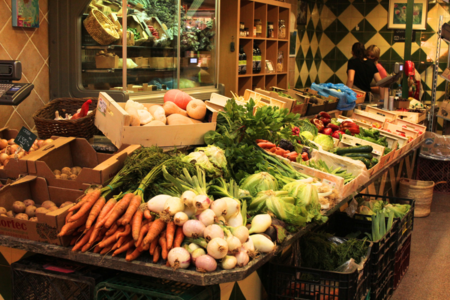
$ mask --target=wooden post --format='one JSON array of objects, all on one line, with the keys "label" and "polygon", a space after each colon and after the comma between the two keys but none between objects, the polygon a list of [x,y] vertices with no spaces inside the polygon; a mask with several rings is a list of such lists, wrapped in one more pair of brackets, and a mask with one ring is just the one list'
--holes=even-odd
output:
[{"label": "wooden post", "polygon": [[[414,0],[408,0],[407,2],[406,15],[406,21],[405,40],[404,61],[410,60],[411,56],[412,39],[413,21],[413,12]],[[402,94],[403,98],[408,98],[408,90],[409,92],[408,83],[408,76],[403,75],[402,88]]]}]

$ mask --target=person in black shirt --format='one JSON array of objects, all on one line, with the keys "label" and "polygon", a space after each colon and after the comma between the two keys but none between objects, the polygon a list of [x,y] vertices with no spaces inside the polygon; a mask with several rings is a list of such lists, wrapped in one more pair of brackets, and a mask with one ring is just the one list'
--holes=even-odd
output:
[{"label": "person in black shirt", "polygon": [[352,47],[352,53],[353,57],[348,61],[347,76],[348,76],[346,85],[350,88],[355,88],[366,92],[366,97],[365,101],[370,103],[371,95],[371,83],[373,78],[377,82],[382,79],[380,75],[374,61],[367,58],[365,49],[364,44],[360,43],[355,43]]}]

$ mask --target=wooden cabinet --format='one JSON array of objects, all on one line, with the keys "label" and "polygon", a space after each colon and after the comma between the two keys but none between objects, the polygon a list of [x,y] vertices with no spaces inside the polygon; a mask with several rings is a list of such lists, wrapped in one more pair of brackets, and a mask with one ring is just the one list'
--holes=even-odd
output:
[{"label": "wooden cabinet", "polygon": [[[272,0],[228,0],[221,1],[220,18],[219,83],[225,84],[225,95],[232,97],[231,92],[243,95],[246,89],[260,88],[265,89],[276,86],[284,89],[288,88],[289,60],[289,21],[291,4]],[[261,51],[261,70],[258,74],[253,72],[253,49],[256,45]],[[239,56],[240,47],[247,55],[247,69],[246,74],[238,74]],[[254,36],[254,24],[256,19],[261,20],[262,26],[262,32],[260,36]],[[241,21],[249,30],[249,36],[240,36],[240,25]],[[281,39],[279,27],[280,20],[284,20],[285,28],[285,37]],[[273,23],[274,37],[268,37],[268,22]],[[266,67],[266,59],[272,63],[274,71],[270,72]],[[282,52],[283,60],[282,65],[277,65],[278,57]]]}]

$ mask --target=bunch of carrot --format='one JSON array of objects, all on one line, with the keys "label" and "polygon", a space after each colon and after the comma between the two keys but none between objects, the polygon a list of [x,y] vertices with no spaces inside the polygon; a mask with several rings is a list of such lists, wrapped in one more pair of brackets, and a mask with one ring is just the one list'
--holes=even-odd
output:
[{"label": "bunch of carrot", "polygon": [[153,262],[157,263],[160,259],[166,260],[169,250],[175,247],[180,247],[184,239],[182,228],[175,225],[173,221],[167,223],[160,219],[155,219],[148,209],[146,204],[142,202],[143,193],[126,193],[119,201],[114,197],[107,201],[104,199],[107,194],[101,195],[100,188],[87,193],[80,201],[69,209],[66,218],[66,222],[58,236],[73,236],[69,245],[73,246],[72,251],[78,251],[85,252],[93,249],[93,253],[107,254],[112,252],[112,257],[126,252],[126,260],[131,261],[137,258],[144,252],[148,251],[153,257]]},{"label": "bunch of carrot", "polygon": [[269,141],[261,139],[257,139],[256,141],[258,146],[267,151],[283,157],[295,162],[299,154],[295,151],[291,151],[283,149],[275,144]]}]

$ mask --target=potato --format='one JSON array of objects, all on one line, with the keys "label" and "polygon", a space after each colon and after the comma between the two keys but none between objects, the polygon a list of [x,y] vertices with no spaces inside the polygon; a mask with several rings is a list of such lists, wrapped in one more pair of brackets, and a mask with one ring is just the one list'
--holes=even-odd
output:
[{"label": "potato", "polygon": [[20,214],[17,214],[15,218],[18,219],[24,220],[28,220],[29,218],[27,214],[23,213],[18,213]]},{"label": "potato", "polygon": [[6,214],[7,212],[7,211],[4,207],[0,207],[0,214]]},{"label": "potato", "polygon": [[0,216],[5,217],[10,217],[8,215],[4,214],[0,214]]},{"label": "potato", "polygon": [[72,173],[72,172],[71,168],[67,167],[64,167],[61,171],[62,174],[71,175]]},{"label": "potato", "polygon": [[5,214],[9,217],[13,217],[14,218],[15,217],[15,213],[11,210],[9,211]]},{"label": "potato", "polygon": [[29,219],[29,221],[36,222],[38,221],[37,217],[33,217]]},{"label": "potato", "polygon": [[66,206],[71,205],[74,203],[70,201],[67,201],[60,205],[60,208],[62,208]]},{"label": "potato", "polygon": [[33,200],[29,199],[28,200],[24,200],[23,202],[25,205],[27,207],[31,205],[33,205],[34,207],[35,203]]},{"label": "potato", "polygon": [[67,174],[61,174],[60,179],[67,180],[69,179]]},{"label": "potato", "polygon": [[38,208],[37,208],[35,212],[36,214],[39,213],[47,213],[48,211],[49,210],[44,207],[40,207]]},{"label": "potato", "polygon": [[78,176],[82,170],[82,168],[78,166],[76,166],[72,168],[72,174]]},{"label": "potato", "polygon": [[26,208],[24,203],[20,201],[15,201],[13,204],[13,211],[16,213],[23,213],[25,212],[25,208]]},{"label": "potato", "polygon": [[27,207],[25,211],[25,215],[26,213],[31,219],[31,217],[35,217],[36,206],[32,205],[31,205]]},{"label": "potato", "polygon": [[55,175],[56,180],[57,179],[61,179],[61,175]]},{"label": "potato", "polygon": [[55,206],[52,206],[49,208],[48,209],[50,212],[53,211],[60,209],[59,208]]},{"label": "potato", "polygon": [[55,206],[55,203],[49,200],[44,201],[41,205],[43,207],[47,209],[48,209],[53,206]]},{"label": "potato", "polygon": [[77,179],[77,175],[72,174],[71,176],[70,174],[69,180],[76,180]]},{"label": "potato", "polygon": [[55,176],[57,175],[61,175],[61,171],[56,169],[53,171],[53,172]]}]

